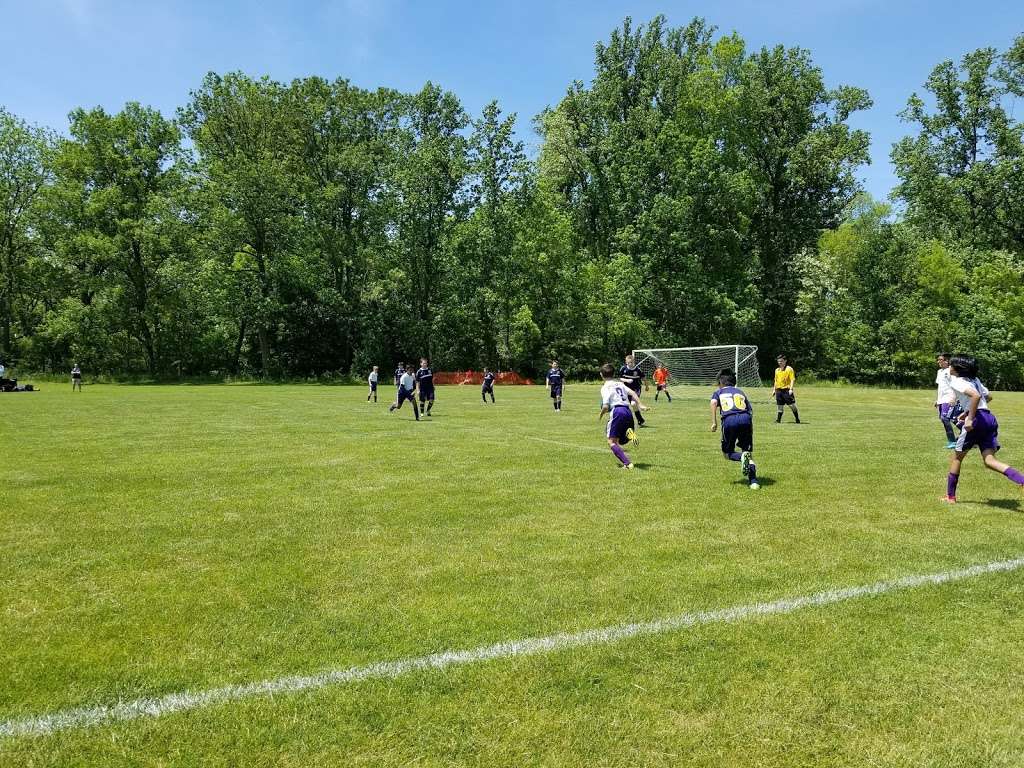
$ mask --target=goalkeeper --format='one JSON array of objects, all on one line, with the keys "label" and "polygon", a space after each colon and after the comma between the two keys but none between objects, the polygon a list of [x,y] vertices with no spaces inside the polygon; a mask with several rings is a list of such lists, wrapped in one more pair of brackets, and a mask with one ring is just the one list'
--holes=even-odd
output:
[{"label": "goalkeeper", "polygon": [[656,385],[655,401],[658,401],[660,393],[664,392],[669,403],[673,401],[668,389],[668,381],[671,375],[663,363],[658,365],[652,375]]}]

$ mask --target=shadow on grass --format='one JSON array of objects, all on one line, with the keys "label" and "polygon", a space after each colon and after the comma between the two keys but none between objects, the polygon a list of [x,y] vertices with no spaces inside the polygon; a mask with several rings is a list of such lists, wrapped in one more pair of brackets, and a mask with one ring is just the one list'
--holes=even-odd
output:
[{"label": "shadow on grass", "polygon": [[[757,475],[757,483],[762,487],[768,487],[774,485],[776,481],[770,476]],[[736,485],[740,484],[743,485],[747,485],[748,481],[742,478],[734,481],[733,484]]]},{"label": "shadow on grass", "polygon": [[982,506],[993,507],[1009,511],[1021,512],[1021,502],[1016,499],[989,499],[984,501],[958,501],[957,506]]}]

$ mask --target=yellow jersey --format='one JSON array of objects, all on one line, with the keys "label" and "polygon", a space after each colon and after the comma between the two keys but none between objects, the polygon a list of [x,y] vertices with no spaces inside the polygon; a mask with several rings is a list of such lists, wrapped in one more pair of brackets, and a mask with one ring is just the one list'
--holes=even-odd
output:
[{"label": "yellow jersey", "polygon": [[795,382],[795,373],[792,367],[787,365],[785,369],[776,369],[774,376],[774,386],[776,390],[790,389]]}]

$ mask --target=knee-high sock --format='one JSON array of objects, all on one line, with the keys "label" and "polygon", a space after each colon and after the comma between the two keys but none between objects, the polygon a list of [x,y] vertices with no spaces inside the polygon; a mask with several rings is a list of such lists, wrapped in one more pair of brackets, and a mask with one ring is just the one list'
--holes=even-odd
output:
[{"label": "knee-high sock", "polygon": [[638,425],[642,425],[646,422],[640,410],[638,408],[635,412],[637,420]]},{"label": "knee-high sock", "polygon": [[756,466],[752,461],[749,465],[748,474],[748,479],[750,483],[756,482]]},{"label": "knee-high sock", "polygon": [[733,452],[728,455],[729,460],[737,462],[741,461],[742,454],[738,452]]},{"label": "knee-high sock", "polygon": [[616,444],[612,444],[611,449],[613,453],[619,460],[623,465],[628,465],[630,462],[629,458],[625,452],[620,445]]},{"label": "knee-high sock", "polygon": [[1013,482],[1019,485],[1024,485],[1024,475],[1014,468],[1009,466],[1004,472],[1004,475]]},{"label": "knee-high sock", "polygon": [[655,395],[655,401],[657,402],[659,398],[660,391],[657,391]]},{"label": "knee-high sock", "polygon": [[959,474],[949,473],[947,477],[947,497],[956,497],[957,486],[959,479]]},{"label": "knee-high sock", "polygon": [[668,402],[672,402],[672,399],[670,394],[666,389],[665,392]]}]

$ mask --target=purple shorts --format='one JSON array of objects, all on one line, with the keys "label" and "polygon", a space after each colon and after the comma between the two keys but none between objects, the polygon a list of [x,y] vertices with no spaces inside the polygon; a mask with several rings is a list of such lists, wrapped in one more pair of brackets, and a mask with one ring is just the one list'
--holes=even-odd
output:
[{"label": "purple shorts", "polygon": [[627,406],[618,405],[613,409],[607,425],[607,438],[617,438],[619,444],[624,445],[628,442],[627,431],[634,427],[634,421],[631,409]]},{"label": "purple shorts", "polygon": [[987,450],[998,451],[1001,447],[998,441],[998,423],[994,415],[990,411],[978,409],[971,430],[964,429],[959,435],[956,445],[956,452],[966,452],[976,446],[983,452]]},{"label": "purple shorts", "polygon": [[728,454],[734,452],[737,444],[741,451],[753,451],[753,427],[751,415],[744,413],[738,413],[724,418],[721,427],[722,438],[721,443],[722,452]]},{"label": "purple shorts", "polygon": [[954,416],[954,412],[956,408],[956,403],[943,403],[936,406],[938,413],[939,419],[944,422],[951,420]]}]

